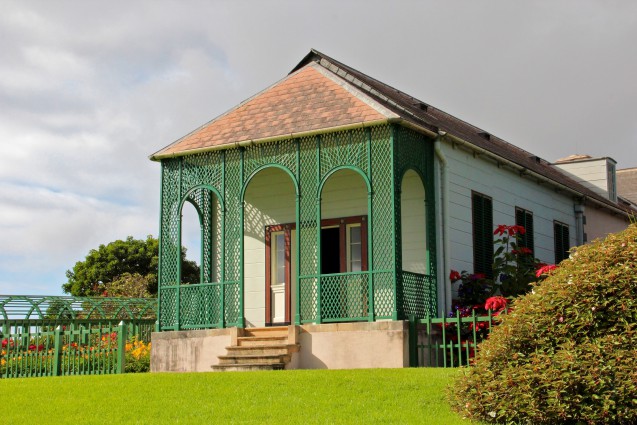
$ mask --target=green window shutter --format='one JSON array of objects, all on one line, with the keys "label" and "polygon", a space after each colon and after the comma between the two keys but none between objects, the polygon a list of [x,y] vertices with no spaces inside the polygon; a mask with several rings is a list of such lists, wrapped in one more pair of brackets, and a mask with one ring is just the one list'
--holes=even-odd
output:
[{"label": "green window shutter", "polygon": [[494,247],[493,246],[493,211],[491,198],[475,192],[472,195],[472,211],[473,233],[474,273],[480,273],[484,274],[489,278],[493,278],[493,272],[492,268]]},{"label": "green window shutter", "polygon": [[529,249],[534,253],[534,237],[533,216],[532,212],[521,208],[516,207],[516,225],[525,227],[526,232],[520,239],[519,243],[520,247],[525,247]]},{"label": "green window shutter", "polygon": [[568,258],[569,254],[570,244],[569,240],[570,238],[568,225],[555,221],[554,224],[554,242],[555,260],[555,264],[559,264],[564,259]]}]

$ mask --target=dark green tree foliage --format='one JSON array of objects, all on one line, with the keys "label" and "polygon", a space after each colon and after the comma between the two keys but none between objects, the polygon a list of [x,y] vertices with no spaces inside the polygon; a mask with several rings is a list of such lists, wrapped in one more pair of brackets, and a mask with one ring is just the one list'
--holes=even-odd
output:
[{"label": "dark green tree foliage", "polygon": [[637,224],[633,224],[625,231],[576,249],[545,281],[534,285],[532,292],[514,302],[512,312],[503,316],[501,321],[481,347],[474,366],[468,368],[458,378],[449,393],[453,407],[464,416],[489,422],[536,424],[637,424]]},{"label": "dark green tree foliage", "polygon": [[[61,286],[64,292],[76,296],[103,296],[105,289],[105,285],[128,273],[142,275],[148,282],[148,293],[157,294],[157,280],[159,244],[157,239],[149,235],[146,240],[138,240],[130,236],[125,240],[117,240],[106,245],[100,245],[98,249],[94,249],[89,252],[84,261],[78,261],[72,270],[67,270],[66,274],[68,281]],[[182,247],[182,274],[184,283],[198,283],[200,278],[199,268],[195,262],[186,260],[186,249]]]}]

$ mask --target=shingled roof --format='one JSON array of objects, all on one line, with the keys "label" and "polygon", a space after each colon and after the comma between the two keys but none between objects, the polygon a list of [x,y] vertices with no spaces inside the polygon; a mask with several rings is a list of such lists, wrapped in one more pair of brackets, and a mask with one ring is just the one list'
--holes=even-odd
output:
[{"label": "shingled roof", "polygon": [[344,81],[316,63],[311,62],[277,83],[153,155],[153,159],[169,156],[182,155],[223,146],[232,146],[241,142],[266,140],[275,138],[292,137],[299,134],[373,124],[399,118],[397,114],[377,103],[357,88]]},{"label": "shingled roof", "polygon": [[270,87],[151,156],[153,160],[189,154],[207,150],[232,147],[240,144],[271,140],[388,122],[400,122],[430,135],[445,134],[473,149],[516,166],[519,172],[541,177],[573,192],[575,196],[592,199],[597,203],[617,211],[635,213],[632,209],[609,200],[576,182],[546,161],[495,136],[388,85],[364,74],[316,50],[312,49],[287,76]]}]

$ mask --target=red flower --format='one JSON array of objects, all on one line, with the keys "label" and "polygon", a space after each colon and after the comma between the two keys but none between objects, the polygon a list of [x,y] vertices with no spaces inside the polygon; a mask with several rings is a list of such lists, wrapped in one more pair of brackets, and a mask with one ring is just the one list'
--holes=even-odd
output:
[{"label": "red flower", "polygon": [[526,247],[523,247],[519,250],[521,254],[529,255],[532,254],[532,250]]},{"label": "red flower", "polygon": [[482,273],[475,273],[477,274],[473,274],[469,277],[473,280],[477,280],[484,279],[486,278],[486,275]]},{"label": "red flower", "polygon": [[525,234],[526,230],[523,226],[517,225],[513,225],[515,226],[510,226],[509,230],[509,234],[512,236],[516,234],[523,235]]},{"label": "red flower", "polygon": [[502,225],[498,225],[494,232],[494,236],[495,235],[501,236],[508,231],[508,226],[504,225],[500,224]]},{"label": "red flower", "polygon": [[35,351],[37,347],[36,346],[35,344],[31,344],[28,346],[28,350],[31,351]]},{"label": "red flower", "polygon": [[8,345],[8,341],[6,338],[2,340],[2,347],[6,347]]},{"label": "red flower", "polygon": [[500,311],[507,307],[508,302],[504,297],[500,296],[495,296],[487,299],[485,303],[484,308],[487,310]]},{"label": "red flower", "polygon": [[453,282],[457,281],[461,279],[461,277],[460,273],[452,269],[449,277],[452,282]]},{"label": "red flower", "polygon": [[536,272],[536,277],[538,277],[538,278],[545,274],[548,275],[554,270],[558,267],[555,265],[545,265],[543,266],[538,268]]}]

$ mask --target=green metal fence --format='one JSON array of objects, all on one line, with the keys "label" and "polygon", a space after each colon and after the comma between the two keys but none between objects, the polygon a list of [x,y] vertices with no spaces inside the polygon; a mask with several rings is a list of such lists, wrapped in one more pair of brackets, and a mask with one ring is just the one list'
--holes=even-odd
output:
[{"label": "green metal fence", "polygon": [[469,366],[480,348],[480,342],[487,338],[493,326],[497,325],[497,318],[490,310],[486,316],[476,315],[474,310],[472,316],[462,317],[458,314],[454,317],[430,318],[418,319],[413,315],[409,315],[409,331],[410,367],[450,367]]},{"label": "green metal fence", "polygon": [[157,299],[55,296],[0,295],[0,340],[2,344],[0,352],[0,378],[19,377],[123,373],[124,369],[125,347],[128,340],[149,342],[156,325]]},{"label": "green metal fence", "polygon": [[65,324],[52,320],[12,320],[3,322],[3,328],[1,337],[2,345],[0,353],[0,377],[4,378],[73,375],[115,374],[124,372],[125,362],[125,346],[129,338],[133,337],[140,340],[148,338],[155,325],[154,319],[127,322],[111,320],[80,320]]},{"label": "green metal fence", "polygon": [[149,298],[84,297],[62,296],[5,295],[0,295],[0,319],[4,320],[15,319],[64,319],[68,320],[79,319],[119,319],[124,320],[147,319],[155,319],[157,315],[157,299]]}]

